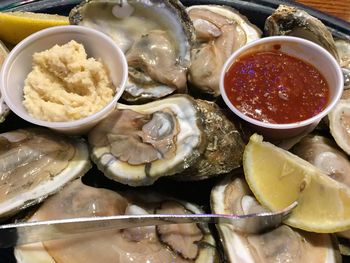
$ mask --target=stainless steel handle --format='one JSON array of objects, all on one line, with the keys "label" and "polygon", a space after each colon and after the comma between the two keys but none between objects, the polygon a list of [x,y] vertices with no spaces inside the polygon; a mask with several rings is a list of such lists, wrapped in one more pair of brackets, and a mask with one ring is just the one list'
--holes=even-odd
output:
[{"label": "stainless steel handle", "polygon": [[0,226],[0,247],[8,247],[30,243],[57,239],[61,239],[89,232],[99,231],[156,225],[192,223],[204,223],[227,224],[232,225],[235,230],[247,233],[258,233],[273,228],[278,227],[298,204],[295,202],[283,210],[277,212],[241,215],[200,214],[172,214],[122,215],[114,216],[65,219],[45,221],[19,223],[4,225]]}]

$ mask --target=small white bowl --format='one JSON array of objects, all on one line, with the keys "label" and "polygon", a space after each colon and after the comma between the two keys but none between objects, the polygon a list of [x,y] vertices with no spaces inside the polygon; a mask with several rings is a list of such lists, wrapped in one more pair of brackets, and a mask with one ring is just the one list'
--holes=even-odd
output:
[{"label": "small white bowl", "polygon": [[[12,111],[20,117],[29,122],[37,125],[47,127],[60,132],[72,134],[81,134],[86,132],[95,125],[116,107],[118,101],[124,90],[128,75],[128,68],[126,59],[123,53],[110,37],[96,30],[86,27],[70,25],[72,26],[58,26],[45,29],[31,35],[19,43],[9,54],[5,60],[0,75],[0,86],[2,95],[6,103]],[[40,52],[52,48],[55,44],[62,45],[67,43],[73,39],[84,46],[88,56],[97,59],[101,59],[108,70],[113,84],[116,90],[114,97],[108,105],[98,112],[85,118],[73,121],[59,122],[53,122],[36,119],[29,115],[23,105],[23,91],[25,79],[32,69],[33,53]]]},{"label": "small white bowl", "polygon": [[[226,62],[221,73],[220,82],[220,89],[223,99],[229,108],[238,116],[247,123],[255,130],[269,139],[281,139],[293,137],[301,134],[312,127],[315,127],[323,117],[327,115],[340,99],[343,89],[343,77],[341,69],[338,63],[331,54],[322,47],[310,41],[301,38],[286,36],[275,36],[260,39],[252,42],[242,47],[232,54]],[[281,45],[279,51],[307,62],[317,68],[327,81],[330,89],[330,99],[325,109],[318,114],[308,119],[299,122],[284,124],[267,123],[251,118],[244,114],[235,107],[228,98],[224,86],[224,77],[229,68],[233,65],[238,58],[252,52],[272,50],[275,45]]]}]

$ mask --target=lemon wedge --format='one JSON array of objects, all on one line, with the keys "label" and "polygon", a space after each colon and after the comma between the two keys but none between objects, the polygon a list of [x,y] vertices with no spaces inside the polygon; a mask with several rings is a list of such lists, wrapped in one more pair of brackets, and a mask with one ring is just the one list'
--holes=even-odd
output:
[{"label": "lemon wedge", "polygon": [[69,21],[68,17],[64,16],[48,14],[25,12],[0,12],[0,38],[1,40],[12,44],[16,44],[31,34],[38,31],[49,27],[63,25],[68,25]]},{"label": "lemon wedge", "polygon": [[243,166],[246,179],[252,191],[261,204],[274,211],[287,207],[294,201],[298,201],[298,205],[284,223],[294,227],[309,231],[321,233],[331,233],[350,229],[350,188],[332,179],[320,170],[304,160],[296,156],[291,153],[263,140],[262,136],[255,134],[251,136],[251,138],[245,149],[243,159]]}]

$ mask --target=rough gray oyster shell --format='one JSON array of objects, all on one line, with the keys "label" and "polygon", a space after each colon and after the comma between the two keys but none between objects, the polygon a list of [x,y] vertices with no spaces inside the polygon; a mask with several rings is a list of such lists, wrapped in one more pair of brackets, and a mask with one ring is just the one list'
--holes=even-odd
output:
[{"label": "rough gray oyster shell", "polygon": [[280,5],[271,16],[268,17],[265,22],[265,30],[268,36],[282,35],[286,35],[300,37],[309,40],[318,44],[323,47],[327,50],[339,61],[340,61],[338,53],[335,44],[334,40],[331,33],[323,23],[318,19],[310,15],[306,12],[297,8],[285,5]]}]

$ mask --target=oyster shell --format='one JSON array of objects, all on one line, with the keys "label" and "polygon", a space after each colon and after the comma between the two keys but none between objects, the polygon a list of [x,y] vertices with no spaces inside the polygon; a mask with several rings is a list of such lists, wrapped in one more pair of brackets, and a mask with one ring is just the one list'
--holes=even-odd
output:
[{"label": "oyster shell", "polygon": [[344,76],[344,93],[347,93],[346,96],[349,97],[350,81],[350,40],[346,40],[340,39],[335,41],[335,43],[340,59],[340,64],[342,68]]},{"label": "oyster shell", "polygon": [[[17,247],[14,252],[18,262],[22,263],[41,262],[82,262],[86,263],[93,262],[135,262],[160,262],[195,262],[200,263],[217,261],[215,242],[206,224],[188,224],[140,227],[121,230],[112,230],[102,233],[88,233],[82,236],[61,240],[50,241]],[[192,204],[167,197],[160,196],[153,193],[143,194],[139,193],[119,193],[105,189],[86,186],[78,179],[47,200],[31,218],[30,221],[93,216],[102,216],[130,214],[179,213],[203,213],[200,209]]]},{"label": "oyster shell", "polygon": [[328,115],[329,125],[330,131],[334,139],[340,148],[345,151],[350,156],[350,99],[341,99]]},{"label": "oyster shell", "polygon": [[[229,171],[241,165],[244,144],[234,125],[224,115],[216,105],[203,101],[197,101],[186,95],[178,95],[143,105],[131,106],[119,104],[118,109],[95,127],[89,134],[89,142],[92,147],[92,159],[103,172],[110,178],[122,183],[132,185],[149,185],[162,176],[168,176],[185,172],[181,179],[191,180],[204,178]],[[194,167],[186,173],[185,168]]]},{"label": "oyster shell", "polygon": [[310,15],[306,12],[297,8],[285,5],[280,5],[271,16],[268,17],[265,22],[265,30],[268,36],[285,35],[294,36],[306,39],[318,44],[323,47],[327,50],[339,61],[340,61],[338,53],[335,44],[334,40],[331,33],[323,23],[318,19]]},{"label": "oyster shell", "polygon": [[187,71],[190,61],[190,46],[194,36],[192,24],[182,4],[176,0],[107,0],[103,1],[93,0],[86,0],[70,11],[70,23],[91,27],[107,34],[119,45],[126,55],[129,67],[129,79],[123,97],[129,101],[151,100],[163,97],[173,93],[183,93],[187,91]]},{"label": "oyster shell", "polygon": [[335,45],[338,53],[339,54],[340,62],[341,67],[346,68],[350,70],[350,40],[347,40],[339,39],[335,41]]},{"label": "oyster shell", "polygon": [[187,8],[188,14],[193,22],[196,34],[196,41],[191,51],[191,65],[189,71],[189,81],[202,92],[207,93],[216,97],[220,95],[219,84],[220,75],[223,65],[231,54],[236,50],[247,43],[261,37],[261,31],[255,26],[250,23],[246,17],[240,14],[232,8],[226,6],[212,5],[195,5]]},{"label": "oyster shell", "polygon": [[245,144],[241,135],[234,123],[230,122],[216,103],[198,99],[195,101],[202,117],[202,122],[206,139],[206,146],[205,150],[195,163],[189,167],[179,175],[175,176],[179,179],[184,180],[196,180],[205,179],[211,176],[221,174],[227,173],[240,166],[242,161],[242,157]]},{"label": "oyster shell", "polygon": [[83,140],[77,139],[70,139],[43,129],[28,129],[12,131],[0,134],[0,218],[7,217],[23,209],[42,201],[49,195],[54,193],[67,183],[75,178],[84,174],[91,167],[90,163],[87,145]]},{"label": "oyster shell", "polygon": [[[5,103],[2,97],[1,92],[0,93],[0,123],[3,122],[10,111],[8,107]],[[0,41],[0,69],[1,71],[1,67],[9,51],[8,50],[4,44]]]},{"label": "oyster shell", "polygon": [[[341,262],[341,258],[337,248],[334,243],[331,235],[327,234],[322,234],[310,233],[297,230],[285,225],[283,225],[275,229],[259,235],[241,234],[233,231],[232,226],[221,224],[216,226],[219,232],[228,261],[233,263],[238,262],[242,263],[261,262],[316,262],[320,263],[325,262]],[[242,178],[228,177],[214,187],[211,194],[211,206],[214,213],[225,214],[243,214],[266,211],[263,207],[258,204],[250,191],[248,186]]]}]

